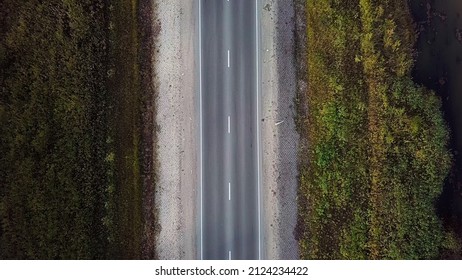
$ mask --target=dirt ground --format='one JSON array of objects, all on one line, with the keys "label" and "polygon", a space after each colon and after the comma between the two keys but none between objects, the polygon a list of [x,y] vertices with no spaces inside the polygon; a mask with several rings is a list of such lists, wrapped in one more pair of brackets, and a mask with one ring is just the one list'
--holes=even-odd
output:
[{"label": "dirt ground", "polygon": [[295,43],[295,15],[294,2],[285,0],[264,0],[262,4],[261,18],[262,74],[262,108],[261,112],[263,121],[261,129],[262,141],[262,177],[263,221],[264,259],[298,259],[298,245],[294,235],[297,218],[297,195],[298,177],[297,155],[299,138],[296,129],[294,119],[296,112],[294,102],[296,94]]}]

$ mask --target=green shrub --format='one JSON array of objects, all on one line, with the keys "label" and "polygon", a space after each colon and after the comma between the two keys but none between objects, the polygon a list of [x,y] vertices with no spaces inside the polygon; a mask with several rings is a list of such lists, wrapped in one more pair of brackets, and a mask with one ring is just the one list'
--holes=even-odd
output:
[{"label": "green shrub", "polygon": [[446,146],[448,139],[448,132],[440,111],[441,103],[434,93],[413,83],[411,77],[414,30],[406,1],[396,0],[381,1],[361,0],[335,1],[307,1],[308,31],[307,53],[309,86],[306,97],[309,112],[304,135],[310,145],[302,154],[302,162],[309,162],[309,166],[301,166],[300,194],[299,198],[301,223],[305,225],[300,242],[302,258],[369,259],[425,259],[437,257],[443,241],[442,226],[435,213],[434,202],[440,193],[451,162]]}]

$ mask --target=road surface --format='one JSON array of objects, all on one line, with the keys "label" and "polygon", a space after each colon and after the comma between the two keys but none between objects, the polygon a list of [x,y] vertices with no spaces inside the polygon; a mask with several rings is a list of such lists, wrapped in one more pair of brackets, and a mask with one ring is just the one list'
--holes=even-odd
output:
[{"label": "road surface", "polygon": [[199,0],[199,50],[200,140],[200,248],[199,253],[201,259],[261,259],[260,198],[259,101],[259,17],[258,0]]}]

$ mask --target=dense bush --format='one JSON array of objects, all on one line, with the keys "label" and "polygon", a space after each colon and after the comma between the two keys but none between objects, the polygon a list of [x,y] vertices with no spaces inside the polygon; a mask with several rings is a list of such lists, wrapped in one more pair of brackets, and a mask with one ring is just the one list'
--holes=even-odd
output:
[{"label": "dense bush", "polygon": [[307,1],[308,57],[308,77],[309,87],[306,97],[309,112],[303,130],[310,146],[302,154],[310,164],[301,167],[299,204],[302,233],[300,243],[302,258],[379,259],[417,259],[437,257],[443,241],[442,227],[435,213],[434,202],[440,192],[450,164],[450,157],[446,147],[448,133],[440,109],[440,101],[432,92],[414,84],[410,77],[410,70],[413,64],[414,31],[406,0],[375,1],[371,0],[321,0]]},{"label": "dense bush", "polygon": [[0,258],[36,258],[43,259],[66,258],[139,258],[141,253],[141,190],[139,144],[141,115],[138,47],[137,6],[134,0],[107,1],[101,0],[28,0],[24,1],[4,0],[0,2],[0,137]]},{"label": "dense bush", "polygon": [[0,255],[4,258],[95,258],[103,255],[106,245],[106,230],[101,221],[104,214],[104,202],[106,183],[106,123],[107,115],[105,109],[107,92],[104,84],[106,72],[104,66],[107,58],[103,1],[3,1],[1,8],[5,14],[2,38],[1,79],[0,122],[1,148],[1,207],[2,229]]}]

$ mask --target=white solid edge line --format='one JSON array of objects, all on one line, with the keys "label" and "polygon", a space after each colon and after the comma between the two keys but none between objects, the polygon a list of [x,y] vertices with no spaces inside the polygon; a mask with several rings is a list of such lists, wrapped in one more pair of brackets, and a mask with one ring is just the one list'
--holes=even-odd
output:
[{"label": "white solid edge line", "polygon": [[200,205],[200,242],[201,246],[200,250],[201,260],[203,260],[203,180],[202,182],[203,176],[203,170],[202,153],[203,149],[202,142],[202,104],[202,58],[201,53],[202,55],[201,34],[201,23],[202,25],[201,16],[201,0],[199,0],[199,78],[200,112]]},{"label": "white solid edge line", "polygon": [[255,14],[256,36],[256,78],[257,84],[256,82],[257,108],[256,112],[257,122],[257,178],[258,200],[258,250],[259,260],[261,260],[261,224],[260,189],[260,140],[259,117],[259,34],[258,29],[259,31],[258,24],[258,0],[255,0]]}]

